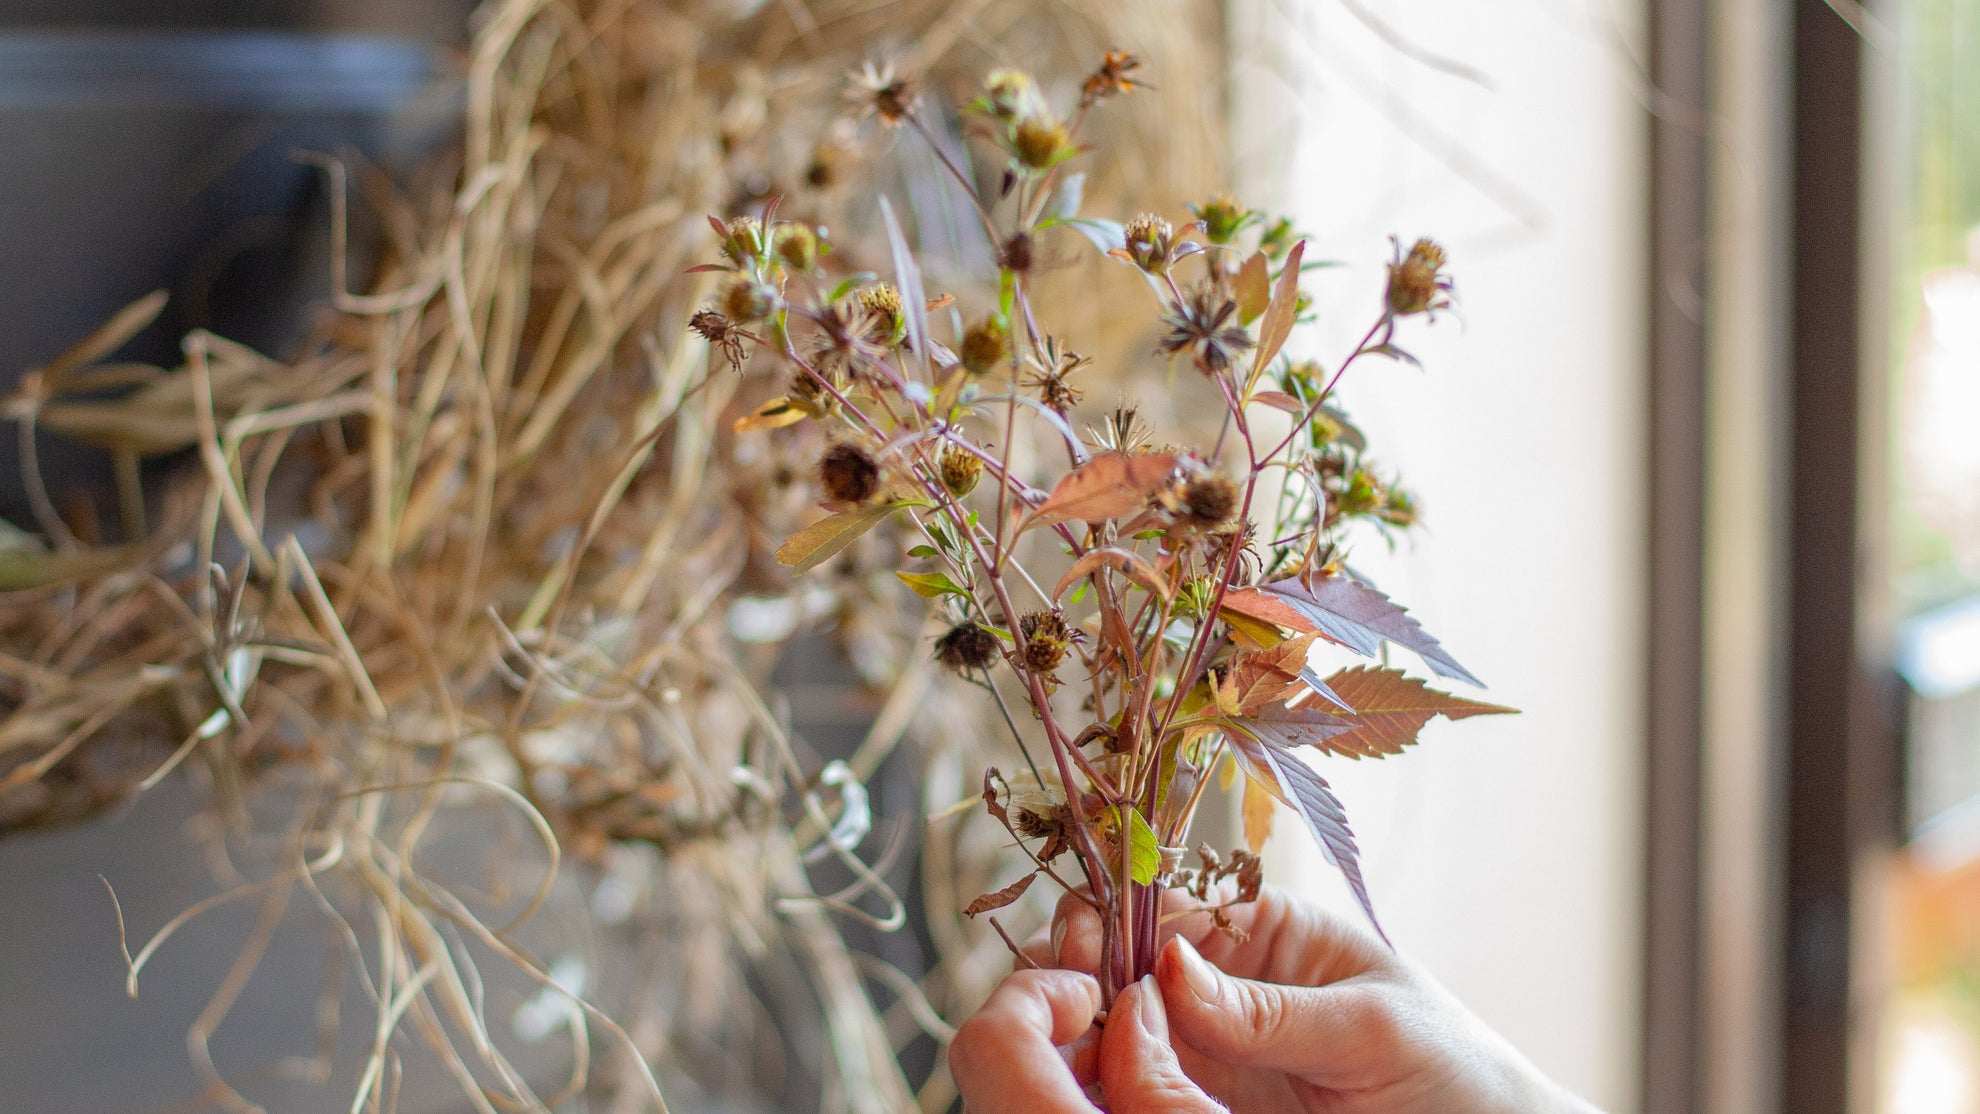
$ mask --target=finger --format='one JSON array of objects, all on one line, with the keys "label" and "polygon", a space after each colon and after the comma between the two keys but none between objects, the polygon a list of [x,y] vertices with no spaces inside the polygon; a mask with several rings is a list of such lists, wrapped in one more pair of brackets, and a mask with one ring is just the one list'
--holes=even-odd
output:
[{"label": "finger", "polygon": [[1089,977],[1072,972],[1028,970],[1005,977],[981,1009],[959,1028],[948,1049],[948,1067],[971,1114],[1095,1114],[1057,1046],[1071,1042],[1089,1028],[1099,1005],[1099,986]]},{"label": "finger", "polygon": [[1172,1046],[1162,993],[1151,975],[1123,991],[1117,998],[1100,1041],[1099,1074],[1102,1092],[1112,1110],[1148,1114],[1220,1114],[1226,1109],[1207,1095],[1184,1073]]},{"label": "finger", "polygon": [[1054,967],[1096,974],[1100,965],[1103,942],[1100,915],[1082,894],[1066,893],[1059,899],[1051,924],[1050,941]]},{"label": "finger", "polygon": [[1358,1074],[1371,1050],[1370,1041],[1396,1028],[1378,990],[1366,983],[1317,987],[1290,986],[1235,977],[1214,967],[1184,939],[1169,943],[1157,959],[1155,978],[1162,990],[1175,1037],[1208,1057],[1234,1065],[1283,1071],[1320,1082],[1326,1077]]},{"label": "finger", "polygon": [[1163,941],[1179,935],[1224,973],[1282,985],[1321,986],[1394,964],[1394,953],[1358,925],[1291,896],[1276,887],[1265,886],[1256,900],[1223,910],[1235,933],[1218,929],[1207,912],[1189,913],[1198,903],[1173,889],[1165,894]]}]

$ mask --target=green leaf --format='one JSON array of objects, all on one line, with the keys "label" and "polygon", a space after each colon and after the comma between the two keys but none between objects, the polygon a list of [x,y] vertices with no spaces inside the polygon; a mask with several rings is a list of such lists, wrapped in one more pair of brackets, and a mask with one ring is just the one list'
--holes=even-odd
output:
[{"label": "green leaf", "polygon": [[909,557],[922,558],[940,557],[940,552],[935,547],[925,544],[918,544],[908,551]]},{"label": "green leaf", "polygon": [[1161,859],[1159,846],[1154,832],[1139,810],[1130,808],[1129,864],[1131,877],[1135,883],[1145,885],[1153,882],[1160,869]]},{"label": "green leaf", "polygon": [[967,597],[969,593],[952,582],[945,573],[939,572],[918,574],[896,571],[895,575],[918,595],[927,599],[934,599],[946,594],[951,594]]},{"label": "green leaf", "polygon": [[789,537],[777,550],[775,555],[778,562],[791,566],[795,572],[805,572],[836,555],[902,504],[891,502],[862,507],[831,515]]}]

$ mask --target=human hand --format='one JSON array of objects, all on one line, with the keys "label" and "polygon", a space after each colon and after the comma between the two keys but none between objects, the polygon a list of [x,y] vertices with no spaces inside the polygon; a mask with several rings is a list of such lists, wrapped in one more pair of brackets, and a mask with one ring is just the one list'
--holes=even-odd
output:
[{"label": "human hand", "polygon": [[[1050,1046],[1078,1038],[1077,1017],[1048,1033],[1032,1019],[1033,1042],[1020,1052],[1007,1043],[1017,1016],[1008,1011],[1021,990],[999,1004],[1001,1022],[961,1033],[950,1055],[971,1069],[999,1061],[1004,1054],[1029,1061],[1025,1076],[1005,1068],[957,1073],[958,1083],[972,1110],[1090,1110],[1089,1105],[1027,1105],[1027,1094],[1037,1074],[1051,1075],[1061,1096],[1076,1094],[1079,1080],[1097,1075],[1111,1107],[1117,1112],[1215,1110],[1202,1104],[1209,1096],[1238,1112],[1324,1111],[1333,1114],[1593,1114],[1595,1109],[1548,1080],[1430,979],[1357,928],[1268,887],[1257,901],[1228,911],[1244,941],[1213,928],[1207,915],[1172,918],[1153,978],[1174,1052],[1150,1081],[1135,1077],[1131,1058],[1109,1058],[1112,1023],[1099,1041],[1097,1071],[1088,1071],[1094,1050],[1078,1048],[1069,1069]],[[1101,936],[1097,916],[1085,901],[1071,896],[1062,900],[1050,934],[1027,943],[1026,953],[1036,963],[1084,973],[1098,966]],[[1065,974],[1020,971],[1004,985],[1060,986]],[[1151,1087],[1161,1081],[1161,1103],[1147,1105],[1120,1087]],[[1191,1088],[1165,1076],[1167,1061],[1177,1065]],[[1171,914],[1189,908],[1186,896],[1170,892]],[[1081,990],[1088,1002],[1097,1002],[1097,991]]]}]

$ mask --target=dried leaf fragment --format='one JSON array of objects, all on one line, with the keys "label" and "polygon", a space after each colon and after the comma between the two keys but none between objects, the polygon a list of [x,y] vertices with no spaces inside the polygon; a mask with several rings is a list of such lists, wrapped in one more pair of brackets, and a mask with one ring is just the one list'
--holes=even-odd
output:
[{"label": "dried leaf fragment", "polygon": [[1174,453],[1114,453],[1102,454],[1072,470],[1057,483],[1047,498],[1030,516],[1026,527],[1076,520],[1096,523],[1141,509],[1152,495],[1165,486],[1178,461]]}]

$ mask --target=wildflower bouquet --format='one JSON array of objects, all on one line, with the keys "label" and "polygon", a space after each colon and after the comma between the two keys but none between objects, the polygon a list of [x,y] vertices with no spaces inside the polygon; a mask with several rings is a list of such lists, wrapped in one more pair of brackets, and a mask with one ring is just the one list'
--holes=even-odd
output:
[{"label": "wildflower bouquet", "polygon": [[[1298,814],[1374,920],[1342,805],[1299,752],[1374,758],[1399,753],[1428,721],[1512,710],[1441,692],[1381,661],[1322,675],[1311,659],[1322,642],[1379,660],[1386,642],[1413,650],[1437,676],[1479,683],[1402,609],[1348,569],[1344,551],[1359,523],[1390,534],[1416,521],[1413,498],[1369,465],[1364,436],[1334,403],[1334,389],[1350,368],[1374,358],[1415,363],[1396,343],[1401,323],[1448,308],[1452,290],[1441,248],[1423,239],[1391,259],[1386,292],[1361,340],[1333,368],[1281,355],[1292,329],[1312,311],[1300,288],[1306,246],[1290,227],[1222,196],[1196,207],[1183,227],[1149,214],[1122,224],[1079,216],[1081,125],[1100,103],[1137,88],[1135,57],[1113,51],[1086,80],[1069,115],[1056,111],[1026,73],[995,71],[968,110],[993,167],[981,182],[934,142],[910,83],[872,66],[854,80],[863,113],[927,140],[995,248],[996,270],[978,307],[926,289],[924,264],[885,199],[879,201],[894,279],[845,271],[826,256],[821,228],[777,217],[777,205],[715,223],[726,285],[690,324],[732,364],[768,360],[788,370],[788,391],[735,421],[739,434],[813,422],[827,430],[815,472],[827,515],[787,538],[775,556],[800,573],[825,565],[884,522],[900,532],[897,579],[947,617],[935,658],[986,692],[1010,727],[1021,768],[985,771],[981,798],[1030,861],[1022,878],[969,904],[971,916],[1009,905],[1042,876],[1093,905],[1106,925],[1102,979],[1108,997],[1153,967],[1163,888],[1184,888],[1229,932],[1225,909],[1258,893],[1260,848],[1278,801]],[[1198,447],[1158,447],[1130,402],[1076,433],[1082,359],[1034,301],[1034,282],[1052,254],[1085,239],[1144,277],[1155,299],[1156,355],[1202,379],[1221,403],[1213,437]],[[1192,819],[1211,784],[1243,774],[1247,849],[1185,857]]]}]

